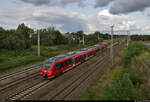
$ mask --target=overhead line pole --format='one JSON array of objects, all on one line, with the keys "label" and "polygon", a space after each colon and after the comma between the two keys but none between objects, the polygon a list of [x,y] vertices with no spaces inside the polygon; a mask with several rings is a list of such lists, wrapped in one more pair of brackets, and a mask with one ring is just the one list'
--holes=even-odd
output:
[{"label": "overhead line pole", "polygon": [[40,32],[41,31],[37,30],[38,38],[38,56],[40,56]]},{"label": "overhead line pole", "polygon": [[85,39],[83,34],[83,45],[85,45]]},{"label": "overhead line pole", "polygon": [[80,37],[78,38],[79,40],[79,51],[80,49]]},{"label": "overhead line pole", "polygon": [[114,58],[113,53],[113,36],[114,30],[113,32],[114,25],[112,25],[111,28],[111,48],[110,55],[112,62],[112,66],[114,66],[114,61],[113,56]]},{"label": "overhead line pole", "polygon": [[129,44],[129,41],[130,31],[127,31],[128,36],[127,37],[127,48]]}]

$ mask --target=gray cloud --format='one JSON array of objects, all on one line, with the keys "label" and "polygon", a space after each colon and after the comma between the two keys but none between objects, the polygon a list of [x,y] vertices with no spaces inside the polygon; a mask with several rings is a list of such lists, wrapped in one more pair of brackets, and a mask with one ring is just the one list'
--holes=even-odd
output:
[{"label": "gray cloud", "polygon": [[52,1],[53,0],[20,0],[26,3],[30,3],[34,5],[51,5]]},{"label": "gray cloud", "polygon": [[32,4],[38,6],[42,5],[53,6],[59,6],[57,5],[61,6],[65,6],[71,4],[76,4],[81,7],[85,6],[84,3],[86,0],[20,0],[23,2]]},{"label": "gray cloud", "polygon": [[29,22],[36,22],[41,25],[41,24],[46,25],[53,25],[57,28],[63,30],[61,31],[68,32],[68,31],[71,32],[81,30],[88,31],[88,28],[86,24],[86,20],[85,20],[77,14],[73,14],[61,11],[64,13],[62,13],[55,11],[49,10],[51,11],[45,12],[41,12],[41,14],[37,16],[33,16],[27,17],[23,20]]},{"label": "gray cloud", "polygon": [[117,0],[112,6],[109,11],[110,13],[115,14],[126,14],[132,12],[138,11],[142,11],[146,9],[148,7],[150,7],[150,0]]},{"label": "gray cloud", "polygon": [[86,5],[83,3],[87,0],[61,0],[61,4],[64,6],[70,4],[75,3],[79,4],[77,5],[81,7]]},{"label": "gray cloud", "polygon": [[95,0],[95,4],[96,2],[95,7],[95,8],[99,7],[103,7],[108,5],[109,3],[113,1],[114,0]]}]

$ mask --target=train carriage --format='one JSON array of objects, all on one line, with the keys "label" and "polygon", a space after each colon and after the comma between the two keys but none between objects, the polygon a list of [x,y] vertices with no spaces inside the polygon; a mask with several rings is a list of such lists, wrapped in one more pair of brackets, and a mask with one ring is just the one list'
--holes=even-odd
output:
[{"label": "train carriage", "polygon": [[98,44],[93,46],[92,46],[88,48],[81,49],[81,51],[75,52],[70,52],[66,54],[53,57],[45,61],[42,66],[42,71],[41,69],[40,75],[46,79],[49,78],[54,77],[60,74],[61,73],[66,71],[89,59],[94,56],[95,56],[100,50],[101,52],[105,50],[105,47],[108,45],[104,44],[102,45]]}]

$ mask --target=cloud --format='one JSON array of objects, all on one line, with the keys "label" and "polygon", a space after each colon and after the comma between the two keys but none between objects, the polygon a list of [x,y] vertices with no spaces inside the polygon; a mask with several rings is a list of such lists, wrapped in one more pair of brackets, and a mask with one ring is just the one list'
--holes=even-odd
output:
[{"label": "cloud", "polygon": [[[144,27],[142,25],[138,25],[137,20],[129,15],[114,15],[108,12],[110,11],[107,9],[102,10],[95,14],[91,14],[87,15],[82,13],[69,11],[66,10],[61,8],[48,7],[44,6],[37,6],[29,5],[23,7],[17,12],[7,12],[1,11],[0,14],[0,25],[1,25],[7,29],[10,28],[15,28],[19,25],[18,24],[24,23],[32,28],[36,29],[49,27],[50,26],[54,26],[54,27],[62,32],[75,32],[79,30],[82,30],[87,33],[92,33],[96,31],[110,31],[110,26],[113,24],[115,24],[115,26],[114,30],[129,30],[129,29],[133,31],[134,30],[144,31],[145,29],[143,30]],[[146,31],[150,30],[149,29],[149,27],[147,27]]]},{"label": "cloud", "polygon": [[45,9],[44,7],[42,8],[34,8],[30,7],[32,8],[25,8],[24,12],[30,10],[30,12],[26,13],[27,14],[23,13],[22,17],[24,18],[22,20],[27,23],[28,23],[32,26],[34,26],[38,25],[43,28],[46,26],[47,26],[47,27],[52,25],[56,27],[58,29],[64,32],[71,32],[81,30],[88,31],[87,25],[86,24],[86,20],[84,18],[86,17],[82,14],[73,12],[66,11],[62,9],[50,8]]},{"label": "cloud", "polygon": [[110,14],[108,9],[105,9],[101,11],[98,14],[94,15],[93,15],[86,17],[87,24],[88,26],[89,32],[102,31],[110,31],[110,27],[113,23],[115,26],[114,30],[118,30],[116,31],[123,30],[121,31],[128,30],[132,30],[132,31],[134,30],[141,29],[141,27],[139,27],[135,19],[127,15],[114,15]]},{"label": "cloud", "polygon": [[103,7],[108,5],[109,3],[113,1],[114,0],[95,0],[95,8],[99,7]]},{"label": "cloud", "polygon": [[61,3],[64,7],[66,5],[75,3],[79,5],[78,6],[82,7],[86,5],[83,3],[87,0],[61,0]]},{"label": "cloud", "polygon": [[84,2],[87,0],[20,0],[23,2],[32,4],[36,6],[44,5],[49,6],[65,6],[71,4],[76,4],[81,7],[85,6]]},{"label": "cloud", "polygon": [[31,4],[39,6],[40,5],[52,5],[52,1],[55,1],[53,0],[20,0],[26,3],[31,3]]},{"label": "cloud", "polygon": [[138,11],[142,11],[149,7],[150,7],[150,0],[116,0],[112,6],[111,7],[109,11],[110,13],[115,14],[126,14],[132,12]]}]

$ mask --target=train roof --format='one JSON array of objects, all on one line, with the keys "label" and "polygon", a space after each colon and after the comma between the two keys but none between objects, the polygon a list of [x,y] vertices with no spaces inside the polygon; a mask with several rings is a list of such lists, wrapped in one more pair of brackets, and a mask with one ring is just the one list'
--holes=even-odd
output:
[{"label": "train roof", "polygon": [[97,45],[93,45],[96,47],[100,46],[100,44],[95,44]]},{"label": "train roof", "polygon": [[54,63],[55,62],[63,59],[74,55],[78,53],[74,51],[73,52],[69,52],[65,54],[56,56],[48,59],[48,60],[45,61],[45,63]]},{"label": "train roof", "polygon": [[90,48],[82,48],[81,51],[86,51]]},{"label": "train roof", "polygon": [[69,52],[64,55],[68,56],[71,56],[76,54],[78,52],[74,51],[73,52]]},{"label": "train roof", "polygon": [[66,55],[60,55],[50,58],[44,62],[50,63],[53,63],[54,62],[67,57]]},{"label": "train roof", "polygon": [[89,48],[83,48],[79,51],[74,51],[66,53],[67,54],[60,55],[50,58],[43,63],[54,63],[55,62],[63,59],[69,57],[76,55],[80,55],[81,54],[85,52],[83,51],[91,51],[91,49],[95,48],[99,46],[100,46],[100,44],[96,44],[96,45],[88,47]]}]

